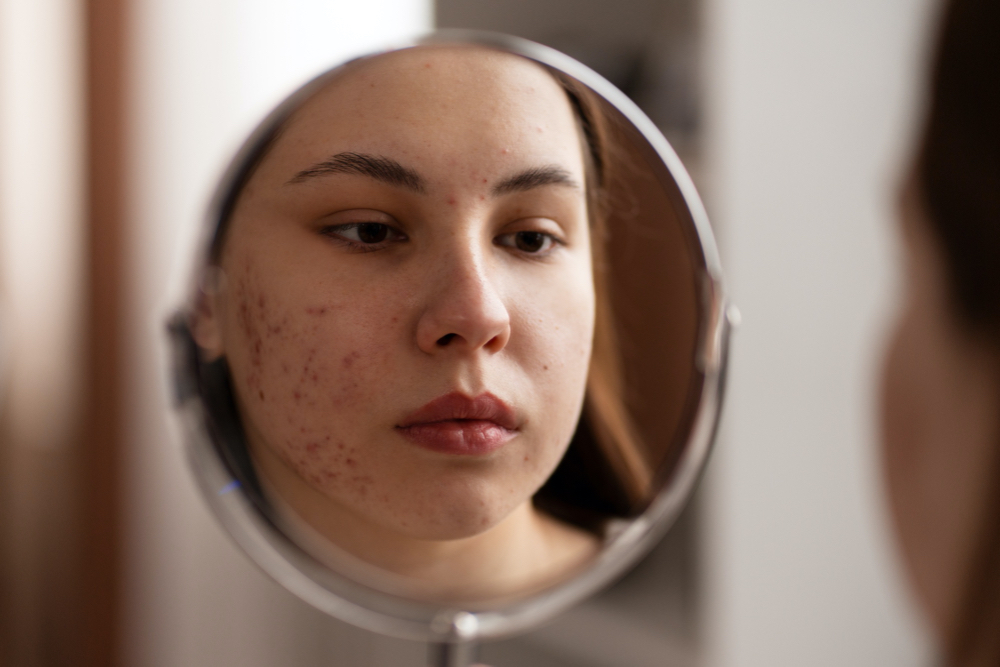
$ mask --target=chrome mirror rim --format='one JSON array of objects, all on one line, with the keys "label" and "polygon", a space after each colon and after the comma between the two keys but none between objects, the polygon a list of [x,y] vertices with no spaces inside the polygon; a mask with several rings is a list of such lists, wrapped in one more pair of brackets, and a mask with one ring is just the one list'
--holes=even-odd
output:
[{"label": "chrome mirror rim", "polygon": [[[437,642],[452,642],[497,639],[527,630],[560,613],[606,586],[641,558],[671,526],[689,498],[706,464],[714,440],[721,407],[731,321],[717,249],[704,207],[684,166],[663,135],[634,103],[600,75],[566,55],[533,42],[495,33],[461,30],[441,30],[394,48],[430,44],[470,44],[503,50],[566,73],[592,89],[622,114],[652,147],[673,180],[689,213],[700,254],[703,323],[699,338],[696,367],[701,376],[701,394],[691,430],[681,456],[671,476],[646,509],[606,542],[598,556],[579,574],[535,594],[507,603],[443,609],[441,604],[417,602],[381,591],[323,567],[293,544],[240,493],[233,493],[236,483],[216,451],[207,430],[205,410],[182,361],[188,353],[176,326],[171,326],[175,418],[186,445],[188,461],[201,493],[224,529],[257,566],[301,599],[330,615],[363,628],[399,638]],[[273,125],[280,122],[334,70],[329,70],[298,90],[274,110],[257,128],[232,160],[215,193],[204,228],[203,248],[207,248],[229,194],[242,176],[244,165]],[[183,304],[173,317],[175,324],[190,311],[190,304]]]}]

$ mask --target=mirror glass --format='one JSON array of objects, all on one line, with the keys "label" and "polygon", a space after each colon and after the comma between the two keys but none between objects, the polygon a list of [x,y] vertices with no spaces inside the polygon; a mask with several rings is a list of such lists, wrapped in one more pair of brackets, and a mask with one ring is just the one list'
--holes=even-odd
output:
[{"label": "mirror glass", "polygon": [[596,590],[634,562],[676,517],[705,462],[717,418],[728,328],[715,246],[695,189],[666,141],[627,99],[596,74],[555,51],[508,37],[441,33],[414,45],[350,61],[309,82],[272,113],[249,138],[219,186],[190,298],[171,320],[177,402],[196,478],[222,524],[257,563],[299,596],[346,621],[399,636],[430,639],[495,637],[528,627]]}]

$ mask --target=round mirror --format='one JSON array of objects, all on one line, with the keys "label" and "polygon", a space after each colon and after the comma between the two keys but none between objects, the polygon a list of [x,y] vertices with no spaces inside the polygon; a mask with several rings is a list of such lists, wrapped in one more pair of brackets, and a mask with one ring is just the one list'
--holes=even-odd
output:
[{"label": "round mirror", "polygon": [[352,60],[314,79],[279,106],[248,139],[218,187],[189,300],[171,320],[177,411],[184,426],[194,475],[223,526],[260,567],[294,593],[335,617],[375,631],[447,646],[524,631],[594,592],[639,559],[677,516],[705,465],[718,416],[729,326],[717,252],[703,208],[685,170],[661,134],[627,98],[592,71],[556,51],[512,37],[442,32],[407,47]]}]

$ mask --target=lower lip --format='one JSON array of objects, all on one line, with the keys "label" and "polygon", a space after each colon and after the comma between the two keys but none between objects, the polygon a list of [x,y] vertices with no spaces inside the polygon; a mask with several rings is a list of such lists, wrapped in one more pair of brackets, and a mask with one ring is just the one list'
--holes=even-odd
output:
[{"label": "lower lip", "polygon": [[412,442],[422,447],[436,452],[455,455],[483,455],[491,453],[499,449],[516,435],[515,431],[503,427],[491,421],[481,420],[451,420],[447,421],[424,423],[399,428],[400,432]]}]

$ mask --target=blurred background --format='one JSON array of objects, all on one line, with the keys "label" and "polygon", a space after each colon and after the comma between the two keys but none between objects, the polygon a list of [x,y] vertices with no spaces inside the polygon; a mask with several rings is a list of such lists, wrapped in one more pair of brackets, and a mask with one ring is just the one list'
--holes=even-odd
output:
[{"label": "blurred background", "polygon": [[227,539],[198,499],[168,413],[163,322],[182,297],[208,197],[227,160],[250,128],[282,96],[335,61],[437,26],[482,28],[520,35],[561,49],[602,73],[639,103],[679,150],[705,198],[743,325],[735,337],[722,433],[705,481],[676,527],[646,561],[613,588],[534,633],[486,646],[482,658],[497,667],[664,665],[683,667],[900,666],[927,663],[932,652],[900,572],[881,495],[875,443],[875,390],[882,334],[894,310],[897,269],[892,199],[919,114],[928,31],[937,8],[931,0],[843,0],[831,4],[784,0],[140,0],[0,0],[0,664],[15,666],[420,665],[424,646],[376,636],[322,616],[265,578]]}]

